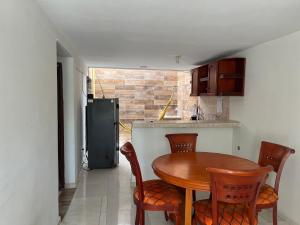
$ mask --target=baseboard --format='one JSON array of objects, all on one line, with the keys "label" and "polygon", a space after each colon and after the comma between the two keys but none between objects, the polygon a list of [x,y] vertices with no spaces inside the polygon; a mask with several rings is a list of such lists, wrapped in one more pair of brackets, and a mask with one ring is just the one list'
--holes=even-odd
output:
[{"label": "baseboard", "polygon": [[78,187],[77,186],[77,184],[75,183],[69,183],[67,184],[66,182],[65,187],[65,189],[70,189]]}]

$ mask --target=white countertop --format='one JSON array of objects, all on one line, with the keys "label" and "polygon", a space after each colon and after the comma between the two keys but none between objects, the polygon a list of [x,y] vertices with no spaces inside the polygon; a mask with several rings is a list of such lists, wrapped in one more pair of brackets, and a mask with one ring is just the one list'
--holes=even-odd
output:
[{"label": "white countertop", "polygon": [[193,120],[163,120],[161,121],[134,121],[132,124],[133,129],[136,128],[231,128],[238,127],[240,126],[240,122],[232,120],[201,120],[197,121]]}]

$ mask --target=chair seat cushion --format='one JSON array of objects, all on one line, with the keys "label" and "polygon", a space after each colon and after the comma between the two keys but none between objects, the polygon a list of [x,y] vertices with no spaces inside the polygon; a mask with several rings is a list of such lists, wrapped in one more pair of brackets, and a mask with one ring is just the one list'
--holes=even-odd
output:
[{"label": "chair seat cushion", "polygon": [[[183,201],[183,196],[181,191],[175,186],[167,183],[161,180],[149,180],[143,182],[144,190],[144,205],[147,205],[158,208],[178,208],[181,204]],[[139,201],[139,190],[135,187],[134,193],[134,197],[136,201]]]},{"label": "chair seat cushion", "polygon": [[[218,203],[218,224],[221,225],[249,225],[248,211],[247,207],[244,206],[239,204],[233,204],[221,203],[222,202]],[[202,200],[198,201],[193,204],[195,211],[195,215],[197,220],[206,225],[212,225],[212,215],[211,200]],[[255,224],[257,224],[257,218],[254,223]]]},{"label": "chair seat cushion", "polygon": [[274,188],[269,185],[266,184],[262,186],[256,202],[258,208],[259,207],[263,207],[263,205],[267,205],[275,203],[277,200],[278,202],[278,196],[275,192]]}]

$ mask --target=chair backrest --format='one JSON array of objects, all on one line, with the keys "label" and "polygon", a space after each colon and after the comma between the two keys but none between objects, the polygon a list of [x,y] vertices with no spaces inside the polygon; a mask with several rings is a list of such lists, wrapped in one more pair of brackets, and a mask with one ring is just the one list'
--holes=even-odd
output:
[{"label": "chair backrest", "polygon": [[266,167],[262,167],[256,170],[244,171],[235,171],[213,168],[207,168],[208,173],[209,172],[211,180],[212,204],[212,213],[213,225],[217,225],[218,219],[218,202],[230,203],[233,204],[242,204],[248,207],[248,214],[250,225],[253,225],[256,217],[256,200],[261,186],[265,178],[270,171],[273,171],[271,166]]},{"label": "chair backrest", "polygon": [[195,152],[196,148],[197,138],[198,134],[196,133],[181,133],[179,134],[168,134],[164,135],[168,138],[170,144],[171,150],[172,153],[183,152]]},{"label": "chair backrest", "polygon": [[277,144],[264,141],[262,141],[260,151],[259,162],[258,160],[259,165],[264,166],[271,165],[273,168],[273,170],[276,174],[276,176],[274,188],[276,193],[278,194],[280,180],[283,168],[286,161],[290,155],[295,153],[295,150],[288,147]]},{"label": "chair backrest", "polygon": [[130,142],[127,142],[122,146],[120,150],[123,155],[125,155],[125,156],[130,163],[132,172],[135,177],[136,181],[136,186],[139,191],[138,192],[139,196],[139,200],[142,201],[144,200],[144,192],[142,176],[139,163],[134,148]]}]

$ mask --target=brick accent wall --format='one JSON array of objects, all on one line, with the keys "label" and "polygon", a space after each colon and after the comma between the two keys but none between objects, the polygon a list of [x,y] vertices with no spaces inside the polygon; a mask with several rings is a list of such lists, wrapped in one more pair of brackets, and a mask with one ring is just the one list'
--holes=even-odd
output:
[{"label": "brick accent wall", "polygon": [[141,70],[117,69],[95,68],[95,84],[96,98],[101,98],[102,94],[100,84],[101,83],[106,98],[119,98],[120,106],[120,119],[126,122],[129,122],[133,120],[157,120],[161,109],[165,106],[173,91],[174,91],[173,101],[172,102],[167,113],[167,116],[177,116],[177,86],[178,76],[176,71]]},{"label": "brick accent wall", "polygon": [[191,116],[195,107],[197,106],[198,98],[193,96],[190,96],[191,92],[191,76],[190,72],[178,72],[178,116],[184,119],[190,119]]},{"label": "brick accent wall", "polygon": [[201,108],[204,112],[204,116],[205,120],[228,120],[229,118],[229,98],[228,96],[222,97],[218,97],[223,99],[222,102],[222,113],[217,113],[217,97],[213,96],[202,96],[200,97],[200,101],[199,103]]},{"label": "brick accent wall", "polygon": [[[101,84],[106,98],[119,98],[120,106],[120,119],[128,124],[133,120],[157,120],[161,110],[166,104],[173,91],[174,91],[174,97],[166,116],[177,116],[183,119],[190,119],[191,116],[195,107],[199,103],[201,108],[204,112],[205,119],[209,120],[214,119],[229,119],[229,97],[223,97],[223,113],[217,116],[217,97],[210,96],[208,97],[205,96],[197,97],[190,96],[191,86],[191,76],[190,72],[178,71],[141,70],[119,69],[96,68],[95,71],[95,86],[96,98],[101,98],[103,94],[100,85]],[[92,93],[90,89],[88,93]],[[90,68],[90,75],[92,74]]]}]

